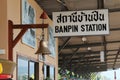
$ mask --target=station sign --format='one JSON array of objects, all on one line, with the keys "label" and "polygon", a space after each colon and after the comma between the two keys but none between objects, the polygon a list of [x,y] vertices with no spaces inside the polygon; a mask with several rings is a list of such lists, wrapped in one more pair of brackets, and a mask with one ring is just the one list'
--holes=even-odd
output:
[{"label": "station sign", "polygon": [[70,36],[78,36],[93,35],[105,35],[109,34],[109,24],[108,13],[108,9],[101,9],[97,10],[90,10],[78,11],[74,11],[58,12],[53,12],[53,33],[54,37]]}]

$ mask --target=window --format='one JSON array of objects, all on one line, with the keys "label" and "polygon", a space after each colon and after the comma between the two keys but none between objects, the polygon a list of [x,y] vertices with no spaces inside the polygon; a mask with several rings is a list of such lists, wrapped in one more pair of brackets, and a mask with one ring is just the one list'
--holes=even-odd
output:
[{"label": "window", "polygon": [[28,80],[28,60],[26,59],[18,58],[18,80]]},{"label": "window", "polygon": [[44,65],[44,78],[47,79],[45,78],[50,78],[51,80],[55,80],[55,70],[54,66]]},{"label": "window", "polygon": [[50,66],[50,79],[55,80],[54,77],[55,79],[55,74],[54,67],[52,66]]},{"label": "window", "polygon": [[38,63],[30,60],[22,57],[18,57],[18,79],[16,80],[34,80],[38,79],[39,75],[38,77],[39,73],[35,72],[40,70],[37,70],[40,68],[38,66],[40,65]]},{"label": "window", "polygon": [[34,76],[35,72],[35,62],[33,62],[29,61],[29,79],[34,79],[35,77],[34,78],[35,74]]}]

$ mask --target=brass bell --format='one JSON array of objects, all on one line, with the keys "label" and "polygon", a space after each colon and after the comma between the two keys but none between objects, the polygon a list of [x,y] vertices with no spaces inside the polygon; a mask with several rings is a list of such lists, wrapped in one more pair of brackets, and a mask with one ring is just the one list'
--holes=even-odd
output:
[{"label": "brass bell", "polygon": [[39,46],[37,52],[34,54],[39,54],[46,55],[50,54],[50,52],[48,48],[47,42],[43,39],[39,42]]},{"label": "brass bell", "polygon": [[[42,28],[42,38],[40,42],[39,41],[39,46],[37,52],[35,54],[47,55],[50,54],[50,51],[49,51],[47,43],[44,39],[44,28]],[[43,12],[40,17],[42,20],[43,18],[42,23],[43,25],[44,23],[44,19],[47,19],[47,16],[45,12]]]}]

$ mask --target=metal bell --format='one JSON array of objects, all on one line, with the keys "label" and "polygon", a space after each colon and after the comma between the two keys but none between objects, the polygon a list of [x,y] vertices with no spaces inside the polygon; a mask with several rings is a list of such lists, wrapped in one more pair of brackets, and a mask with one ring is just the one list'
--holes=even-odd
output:
[{"label": "metal bell", "polygon": [[50,54],[50,52],[48,48],[47,42],[46,41],[42,39],[39,43],[39,46],[37,52],[34,54],[39,54],[46,55]]}]

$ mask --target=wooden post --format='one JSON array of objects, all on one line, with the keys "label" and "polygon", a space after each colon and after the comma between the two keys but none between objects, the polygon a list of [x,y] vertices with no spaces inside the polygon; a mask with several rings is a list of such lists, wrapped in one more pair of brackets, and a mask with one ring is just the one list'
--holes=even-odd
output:
[{"label": "wooden post", "polygon": [[8,23],[8,59],[12,61],[13,61],[13,25],[12,21],[9,20]]}]

